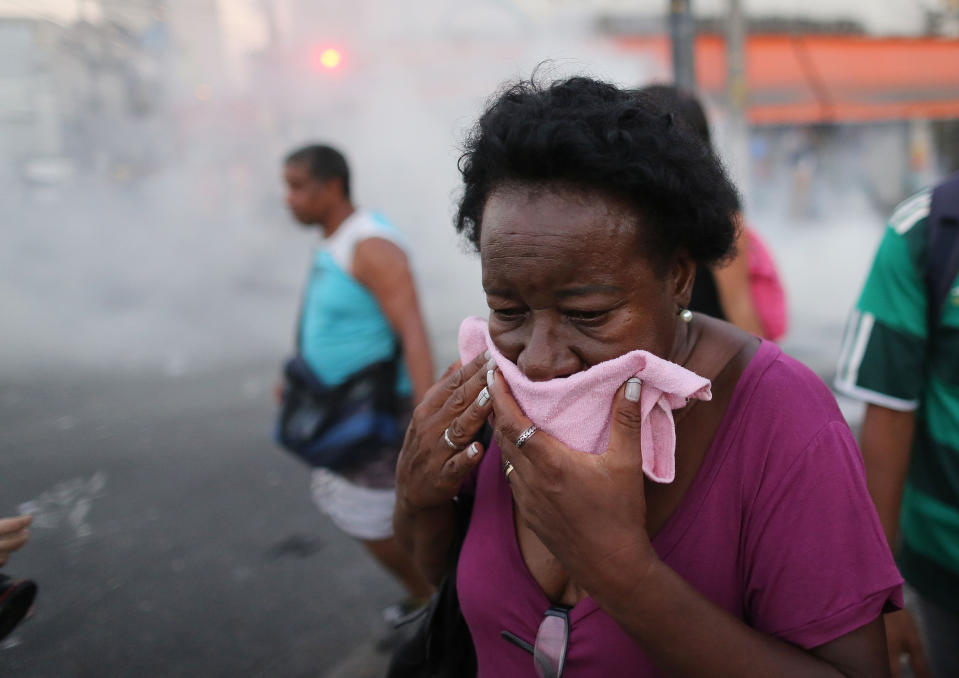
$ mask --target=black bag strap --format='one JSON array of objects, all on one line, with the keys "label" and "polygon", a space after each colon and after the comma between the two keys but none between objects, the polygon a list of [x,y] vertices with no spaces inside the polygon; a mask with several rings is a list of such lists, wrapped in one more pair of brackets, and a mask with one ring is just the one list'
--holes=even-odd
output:
[{"label": "black bag strap", "polygon": [[930,333],[938,324],[942,309],[959,269],[959,173],[956,173],[941,183],[933,190],[928,221],[925,253],[928,325]]}]

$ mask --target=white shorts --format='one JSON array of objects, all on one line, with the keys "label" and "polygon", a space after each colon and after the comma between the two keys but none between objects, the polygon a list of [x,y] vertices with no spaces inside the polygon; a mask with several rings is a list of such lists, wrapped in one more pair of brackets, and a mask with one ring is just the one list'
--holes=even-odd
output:
[{"label": "white shorts", "polygon": [[393,536],[393,510],[395,502],[395,489],[385,489],[362,487],[351,482],[342,476],[328,469],[316,467],[312,474],[311,490],[314,502],[322,512],[328,515],[337,527],[347,534],[357,539],[371,541],[386,539]]}]

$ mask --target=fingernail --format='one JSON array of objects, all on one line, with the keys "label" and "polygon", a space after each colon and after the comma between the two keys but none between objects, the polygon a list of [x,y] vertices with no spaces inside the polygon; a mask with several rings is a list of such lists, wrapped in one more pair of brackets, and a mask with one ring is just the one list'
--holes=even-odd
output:
[{"label": "fingernail", "polygon": [[487,349],[484,353],[484,357],[488,360],[491,359],[492,356],[490,351],[488,350]]},{"label": "fingernail", "polygon": [[490,358],[485,365],[485,368],[488,370],[494,369],[496,367],[496,363],[495,359],[491,358]]},{"label": "fingernail", "polygon": [[642,380],[636,377],[632,377],[626,381],[625,398],[632,402],[638,402],[640,399]]},{"label": "fingernail", "polygon": [[477,399],[477,405],[481,407],[485,405],[490,399],[490,395],[488,387],[484,387],[481,391]]},{"label": "fingernail", "polygon": [[480,451],[478,443],[474,442],[469,447],[467,450],[467,454],[468,458],[474,458],[478,455]]},{"label": "fingernail", "polygon": [[487,372],[487,383],[488,387],[492,387],[494,383],[494,370],[490,368]]}]

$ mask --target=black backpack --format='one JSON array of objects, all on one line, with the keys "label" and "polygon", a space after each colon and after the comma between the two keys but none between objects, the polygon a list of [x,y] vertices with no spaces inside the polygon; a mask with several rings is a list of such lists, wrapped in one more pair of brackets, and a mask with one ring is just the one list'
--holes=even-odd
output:
[{"label": "black backpack", "polygon": [[930,333],[938,324],[943,305],[948,297],[953,283],[959,270],[959,173],[955,173],[941,183],[933,190],[928,221],[925,253],[928,325]]}]

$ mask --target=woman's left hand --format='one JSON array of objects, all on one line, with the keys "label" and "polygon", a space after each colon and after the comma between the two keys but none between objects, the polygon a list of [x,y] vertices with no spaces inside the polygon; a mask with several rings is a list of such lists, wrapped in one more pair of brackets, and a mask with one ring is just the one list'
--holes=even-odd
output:
[{"label": "woman's left hand", "polygon": [[502,375],[495,371],[490,390],[495,417],[494,437],[502,452],[503,465],[507,460],[514,466],[508,480],[522,518],[554,556],[558,558],[578,585],[591,592],[626,572],[632,572],[634,577],[658,561],[646,530],[646,504],[640,440],[641,416],[639,398],[641,383],[623,384],[613,400],[609,448],[604,454],[590,454],[572,449],[539,429],[520,449],[514,443],[531,424],[513,397]]}]

